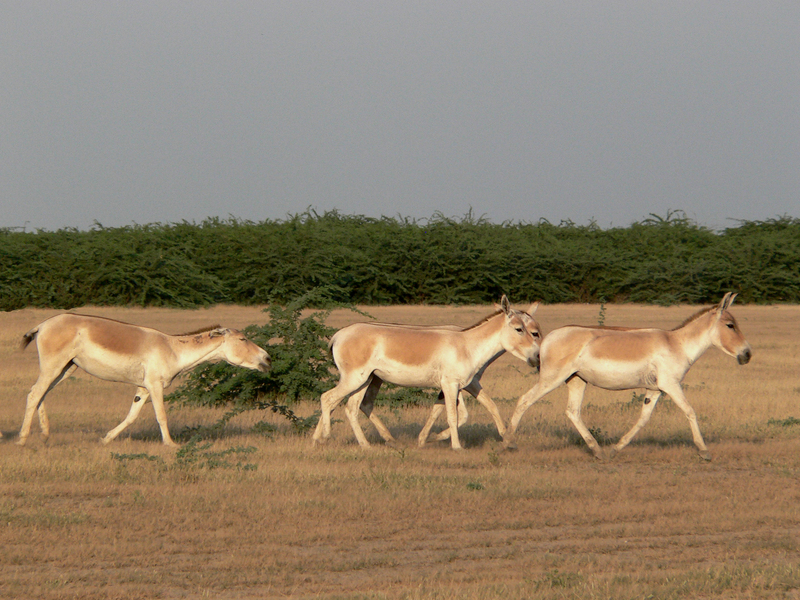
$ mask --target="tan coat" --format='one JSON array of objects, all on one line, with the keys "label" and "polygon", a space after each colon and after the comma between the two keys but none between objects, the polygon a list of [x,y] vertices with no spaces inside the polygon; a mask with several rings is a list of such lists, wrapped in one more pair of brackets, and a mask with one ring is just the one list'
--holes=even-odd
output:
[{"label": "tan coat", "polygon": [[539,382],[519,399],[506,431],[505,446],[513,449],[515,432],[523,415],[531,405],[562,384],[567,384],[569,392],[567,414],[597,458],[602,457],[602,450],[580,417],[583,395],[587,384],[611,390],[645,388],[646,394],[641,417],[637,423],[615,446],[611,453],[621,450],[648,421],[661,393],[667,393],[685,414],[689,421],[695,443],[702,457],[708,459],[710,455],[701,435],[694,411],[685,399],[681,384],[688,370],[705,351],[713,346],[738,359],[739,364],[748,363],[752,353],[733,316],[728,310],[736,295],[729,292],[717,306],[700,311],[673,330],[567,326],[555,330],[546,337],[541,348],[541,368]]},{"label": "tan coat", "polygon": [[148,399],[152,400],[164,444],[175,445],[169,434],[163,400],[163,391],[177,375],[205,362],[223,361],[255,370],[266,371],[270,365],[267,352],[245,338],[243,334],[235,330],[219,328],[180,336],[172,336],[150,328],[136,326],[105,318],[67,313],[50,318],[28,332],[22,337],[22,350],[34,339],[38,348],[40,373],[27,398],[25,415],[17,443],[23,445],[28,438],[34,413],[38,410],[42,434],[46,439],[49,434],[49,423],[44,406],[45,395],[78,367],[103,380],[133,384],[138,388],[129,413],[125,420],[101,440],[107,444],[135,419]]},{"label": "tan coat", "polygon": [[[330,413],[344,398],[386,381],[397,385],[409,387],[436,387],[443,391],[453,449],[461,449],[457,428],[457,393],[468,386],[479,372],[500,353],[507,351],[530,364],[538,366],[539,343],[526,328],[520,312],[511,309],[507,298],[503,296],[499,310],[471,328],[459,331],[436,328],[410,328],[368,323],[360,323],[343,328],[334,335],[330,344],[334,359],[340,374],[340,380],[336,387],[321,396],[321,416],[313,438],[315,444],[324,442],[330,435]],[[365,394],[359,393],[354,402],[348,402],[347,416],[353,431],[362,447],[370,446],[357,420],[359,405]]]}]

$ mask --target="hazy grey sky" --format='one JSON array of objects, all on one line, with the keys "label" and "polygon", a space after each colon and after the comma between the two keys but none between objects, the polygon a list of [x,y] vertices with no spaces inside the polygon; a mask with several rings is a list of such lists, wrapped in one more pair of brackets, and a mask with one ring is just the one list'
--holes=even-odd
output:
[{"label": "hazy grey sky", "polygon": [[761,220],[800,212],[800,2],[735,1],[536,2],[286,1],[0,1],[0,6],[0,227],[45,228],[116,226],[234,216],[247,220],[281,219],[309,208],[372,216],[430,217],[436,211],[459,218],[470,209],[495,221],[571,220],[583,225],[593,218],[602,226],[625,226],[650,214],[679,209],[712,228],[736,225],[731,219]]}]

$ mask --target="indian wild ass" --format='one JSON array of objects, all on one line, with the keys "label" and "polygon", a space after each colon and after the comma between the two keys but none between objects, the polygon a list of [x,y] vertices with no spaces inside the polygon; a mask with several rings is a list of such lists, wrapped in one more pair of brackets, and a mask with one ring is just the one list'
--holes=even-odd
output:
[{"label": "indian wild ass", "polygon": [[[481,387],[480,380],[487,367],[503,354],[504,351],[499,353],[483,367],[464,390],[470,393],[491,415],[501,436],[505,435],[505,424],[500,416],[496,405],[492,399]],[[438,417],[444,409],[443,395],[440,391],[439,397],[432,408],[428,419],[418,437],[418,446],[423,447],[429,438],[430,432]],[[537,342],[541,344],[543,334],[538,323],[532,316],[538,307],[538,303],[533,303],[526,312],[521,314],[525,326]],[[458,400],[458,426],[460,427],[465,424],[468,418],[468,411],[461,391]],[[450,429],[446,428],[434,437],[435,441],[444,441],[450,437]]]},{"label": "indian wild ass", "polygon": [[190,334],[173,336],[148,328],[99,317],[67,313],[48,319],[26,333],[20,342],[23,351],[35,338],[39,356],[40,373],[27,398],[25,415],[17,443],[23,445],[28,438],[34,413],[38,410],[41,431],[45,440],[49,435],[49,423],[44,406],[44,398],[57,384],[79,367],[100,379],[136,385],[138,389],[127,417],[101,440],[107,444],[136,419],[149,397],[152,401],[164,444],[174,446],[168,430],[162,390],[178,375],[204,362],[223,361],[263,372],[268,370],[270,359],[266,351],[247,339],[239,331],[218,327]]},{"label": "indian wild ass", "polygon": [[737,294],[728,292],[718,305],[699,311],[673,330],[567,326],[555,330],[548,335],[541,346],[541,368],[539,382],[520,398],[507,428],[504,443],[507,448],[515,448],[514,435],[523,415],[532,404],[565,382],[568,388],[568,405],[566,413],[596,457],[602,459],[602,452],[597,442],[581,419],[581,407],[587,383],[609,390],[644,388],[646,392],[641,415],[637,423],[611,450],[611,456],[627,445],[648,421],[661,394],[668,394],[689,420],[694,442],[702,458],[709,461],[711,457],[700,432],[695,412],[685,398],[681,384],[687,372],[706,350],[713,346],[738,359],[739,365],[748,363],[752,354],[750,346],[743,336],[733,315],[728,310]]},{"label": "indian wild ass", "polygon": [[[394,444],[395,440],[388,429],[374,412],[374,402],[383,380],[373,374],[370,383],[361,391],[350,396],[348,406],[352,412],[359,409],[367,416],[387,444]],[[493,418],[501,437],[505,431],[505,424],[494,401],[481,387],[480,380],[486,369],[505,352],[504,348],[484,365],[469,384],[463,390],[468,392],[482,404]],[[431,410],[430,415],[418,438],[418,446],[423,447],[428,440],[432,427],[444,408],[444,393],[440,392],[439,397]],[[526,328],[539,344],[542,336],[539,324],[532,316],[538,307],[538,303],[533,303],[526,312],[519,311]],[[402,325],[391,323],[381,323],[381,327],[398,327],[408,329],[463,331],[464,327],[445,325],[423,326]],[[464,425],[468,418],[468,412],[461,389],[457,398],[458,427]],[[451,430],[447,427],[435,437],[438,442],[449,439]]]},{"label": "indian wild ass", "polygon": [[345,413],[361,447],[370,447],[358,422],[359,405],[365,394],[375,394],[383,381],[406,387],[437,387],[443,391],[453,449],[461,449],[457,428],[457,398],[459,390],[466,388],[480,371],[502,351],[507,351],[534,366],[538,366],[539,343],[527,329],[521,313],[511,308],[508,299],[503,295],[497,311],[473,326],[461,331],[456,331],[437,328],[409,328],[400,326],[360,323],[348,326],[338,331],[331,339],[330,348],[341,377],[337,386],[321,396],[321,416],[313,437],[315,444],[326,441],[331,431],[330,414],[345,397],[371,387],[348,403]]}]

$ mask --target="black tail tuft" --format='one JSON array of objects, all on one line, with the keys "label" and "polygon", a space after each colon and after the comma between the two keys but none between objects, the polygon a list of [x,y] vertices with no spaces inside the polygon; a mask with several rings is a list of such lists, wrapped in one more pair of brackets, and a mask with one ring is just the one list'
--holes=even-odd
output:
[{"label": "black tail tuft", "polygon": [[24,334],[20,342],[20,351],[24,351],[27,347],[35,338],[38,332],[38,327],[37,327]]}]

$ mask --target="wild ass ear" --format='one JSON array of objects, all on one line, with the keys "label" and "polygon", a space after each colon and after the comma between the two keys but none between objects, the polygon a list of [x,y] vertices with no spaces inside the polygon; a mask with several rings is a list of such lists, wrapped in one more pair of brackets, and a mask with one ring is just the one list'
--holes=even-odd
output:
[{"label": "wild ass ear", "polygon": [[718,306],[717,311],[720,315],[731,306],[738,293],[728,292],[723,298]]},{"label": "wild ass ear", "polygon": [[506,295],[504,294],[501,299],[500,303],[500,307],[503,312],[508,315],[511,309],[509,300],[508,299]]},{"label": "wild ass ear", "polygon": [[532,316],[536,311],[538,309],[539,303],[540,302],[533,302],[529,307],[527,311],[528,314]]},{"label": "wild ass ear", "polygon": [[230,330],[226,328],[217,328],[215,329],[214,329],[209,332],[209,336],[210,338],[219,337],[226,335]]}]

